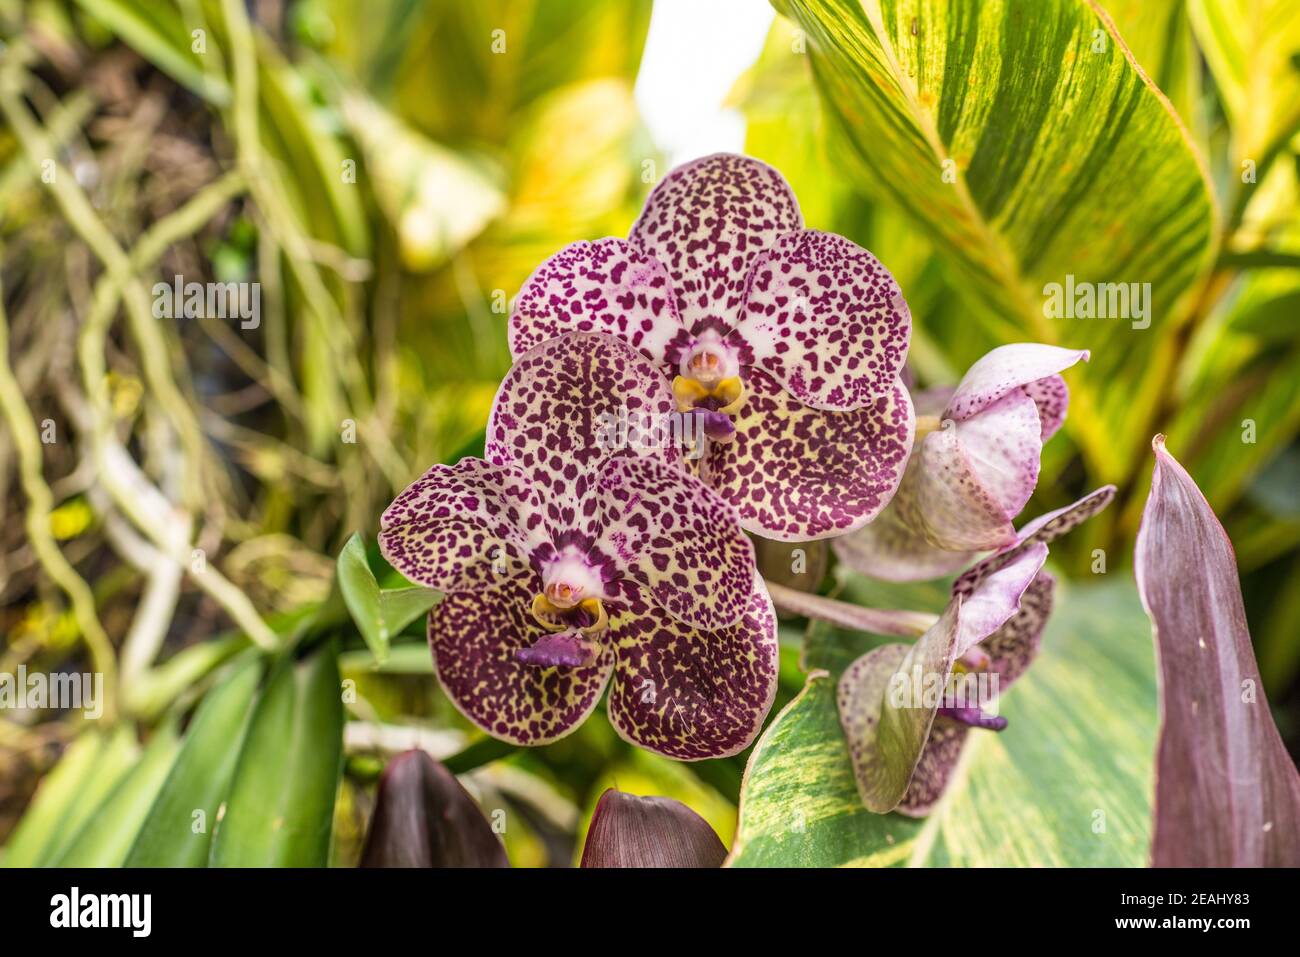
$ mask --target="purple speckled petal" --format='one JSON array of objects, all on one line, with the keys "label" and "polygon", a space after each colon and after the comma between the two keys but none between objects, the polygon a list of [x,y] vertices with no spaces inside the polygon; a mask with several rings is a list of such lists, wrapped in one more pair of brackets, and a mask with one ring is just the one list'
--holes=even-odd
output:
[{"label": "purple speckled petal", "polygon": [[[972,365],[959,384],[943,416],[960,421],[968,418],[1010,393],[1037,380],[1055,375],[1081,361],[1089,358],[1088,350],[1073,350],[1036,343],[1020,343],[1001,346],[992,350]],[[1059,414],[1064,416],[1064,407]]]},{"label": "purple speckled petal", "polygon": [[541,499],[519,468],[466,458],[454,466],[436,465],[404,490],[387,508],[380,519],[379,547],[386,560],[412,582],[449,592],[469,588],[490,588],[532,575],[528,560],[531,549],[544,539]]},{"label": "purple speckled petal", "polygon": [[952,772],[957,764],[971,727],[939,714],[935,719],[921,756],[917,763],[906,793],[894,810],[898,813],[911,817],[925,817],[947,788]]},{"label": "purple speckled petal", "polygon": [[[1037,653],[1052,605],[1055,580],[1047,571],[1040,571],[1021,595],[1018,611],[978,646],[990,657],[989,671],[998,675],[998,692],[1004,692],[1023,673]],[[937,716],[904,798],[895,809],[899,813],[914,817],[926,816],[944,793],[970,727],[941,714]]]},{"label": "purple speckled petal", "polygon": [[1056,580],[1049,572],[1041,569],[1021,595],[1017,612],[991,635],[980,643],[980,649],[989,656],[989,671],[998,675],[999,693],[1003,692],[1023,674],[1036,655],[1053,606]]},{"label": "purple speckled petal", "polygon": [[777,686],[778,654],[775,612],[759,577],[755,575],[746,616],[733,626],[712,631],[699,631],[662,614],[635,586],[626,585],[627,601],[617,615],[611,615],[610,636],[616,648],[617,661],[608,699],[609,720],[621,737],[636,745],[681,761],[728,756],[745,748],[757,734],[773,702]]},{"label": "purple speckled petal", "polygon": [[1016,558],[1021,552],[1037,543],[1048,544],[1102,510],[1113,500],[1116,490],[1115,486],[1107,485],[1094,490],[1070,505],[1039,516],[1027,523],[1019,530],[1013,543],[977,563],[959,577],[953,587],[953,594],[968,595],[985,578]]},{"label": "purple speckled petal", "polygon": [[1013,543],[1016,535],[1011,520],[1020,510],[1036,485],[1041,449],[1040,426],[1035,403],[1020,389],[987,406],[980,415],[962,422],[946,419],[943,427],[925,436],[917,445],[894,503],[900,523],[923,536],[932,546],[949,551],[982,551]]},{"label": "purple speckled petal", "polygon": [[584,667],[541,667],[518,660],[517,655],[551,636],[532,619],[528,607],[537,589],[517,582],[494,592],[460,592],[448,595],[430,613],[429,638],[436,675],[450,700],[472,723],[497,739],[527,746],[545,744],[567,735],[583,721],[595,707],[612,671],[614,655],[606,642],[597,663]]},{"label": "purple speckled petal", "polygon": [[1048,549],[1045,544],[1035,543],[994,573],[988,576],[962,601],[959,632],[955,650],[958,657],[1002,628],[1018,611],[1024,594],[1041,570],[1047,558]]},{"label": "purple speckled petal", "polygon": [[680,448],[670,441],[631,444],[629,449],[620,448],[619,417],[634,424],[644,420],[648,429],[656,429],[674,413],[675,406],[667,380],[649,360],[623,342],[606,334],[575,333],[554,338],[520,356],[500,385],[487,427],[487,459],[497,463],[521,466],[552,512],[572,500],[578,478],[614,455],[643,455],[673,463],[680,461]]},{"label": "purple speckled petal", "polygon": [[927,746],[942,699],[930,689],[947,687],[956,659],[1015,620],[1020,600],[1040,570],[1046,555],[1046,546],[1039,546],[985,579],[973,596],[953,596],[940,619],[912,645],[886,645],[874,649],[853,662],[841,677],[837,692],[839,714],[860,794],[867,808],[879,814],[890,810],[902,801]]},{"label": "purple speckled petal", "polygon": [[1041,421],[1041,437],[1044,444],[1056,433],[1064,422],[1067,414],[1069,401],[1069,391],[1064,379],[1057,374],[1036,380],[1025,385],[1024,390],[1034,401],[1037,406]]},{"label": "purple speckled petal", "polygon": [[518,356],[556,336],[573,332],[607,333],[621,339],[656,361],[663,362],[666,343],[683,329],[666,269],[657,261],[636,251],[623,239],[609,238],[594,242],[582,241],[570,245],[544,262],[525,283],[515,301],[509,325],[511,355]]},{"label": "purple speckled petal", "polygon": [[869,523],[893,496],[905,468],[914,430],[912,406],[907,391],[897,382],[892,395],[874,400],[865,408],[849,412],[827,412],[800,404],[767,375],[751,367],[746,374],[745,404],[736,418],[736,437],[726,444],[713,444],[704,457],[701,474],[707,483],[736,508],[744,528],[768,538],[786,541],[806,541],[844,534]]},{"label": "purple speckled petal", "polygon": [[913,646],[894,644],[878,647],[854,661],[841,677],[837,689],[838,711],[860,795],[866,808],[878,814],[892,810],[904,796],[934,719],[935,709],[920,707],[888,708],[886,699],[897,672],[911,672],[912,654],[925,655],[928,666],[916,660],[923,674],[950,670],[957,623],[956,603],[952,603],[939,623]]},{"label": "purple speckled petal", "polygon": [[666,266],[677,298],[678,310],[688,330],[695,333],[709,327],[730,330],[736,323],[750,266],[761,250],[773,245],[781,234],[799,229],[803,224],[796,199],[779,172],[756,160],[735,154],[714,154],[674,168],[652,192],[630,235],[631,245]]},{"label": "purple speckled petal", "polygon": [[675,467],[650,460],[622,458],[609,461],[596,480],[598,507],[594,516],[600,551],[612,556],[629,577],[645,586],[658,604],[685,624],[711,630],[736,624],[751,603],[754,548],[740,528],[734,510],[699,479]]},{"label": "purple speckled petal", "polygon": [[815,408],[842,411],[862,408],[878,396],[891,394],[906,361],[911,328],[911,317],[896,280],[871,253],[839,235],[810,230],[783,235],[776,244],[757,258],[749,278],[741,321],[731,336],[748,344],[756,363],[802,402]]},{"label": "purple speckled petal", "polygon": [[[831,546],[840,561],[861,574],[891,582],[921,581],[947,576],[967,566],[978,553],[974,551],[951,551],[933,546],[919,533],[902,522],[896,498],[871,522],[854,532],[832,539]],[[901,486],[898,495],[906,494]]]}]

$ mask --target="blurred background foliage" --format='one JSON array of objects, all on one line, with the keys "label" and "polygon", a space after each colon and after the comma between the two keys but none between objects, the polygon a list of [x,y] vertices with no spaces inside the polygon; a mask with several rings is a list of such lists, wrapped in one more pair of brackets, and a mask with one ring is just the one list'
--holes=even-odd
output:
[{"label": "blurred background foliage", "polygon": [[[504,325],[510,299],[537,263],[571,241],[625,234],[665,165],[633,97],[653,5],[638,0],[0,0],[0,193],[6,408],[0,435],[0,671],[104,672],[118,720],[86,728],[76,712],[0,712],[0,839],[7,863],[56,863],[355,863],[384,758],[414,745],[447,762],[487,810],[506,809],[505,843],[516,866],[571,864],[596,798],[607,785],[686,801],[730,843],[745,756],[683,766],[626,746],[599,714],[563,742],[521,753],[481,739],[436,689],[419,620],[405,627],[381,662],[349,622],[333,580],[336,555],[354,531],[372,543],[381,508],[428,465],[475,452],[496,385],[509,364]],[[1139,62],[1169,97],[1210,169],[1220,215],[1216,262],[1198,278],[1188,319],[1143,331],[1170,361],[1154,400],[1125,411],[1138,382],[1108,381],[1110,420],[1090,419],[1051,442],[1030,515],[1062,505],[1105,480],[1121,486],[1118,504],[1052,549],[1063,571],[1086,577],[1100,547],[1112,573],[1126,570],[1151,470],[1144,443],[1161,430],[1214,504],[1236,546],[1263,678],[1292,753],[1300,751],[1300,119],[1300,20],[1279,3],[1102,0]],[[991,346],[1033,336],[971,294],[952,260],[886,188],[859,174],[842,124],[828,119],[803,32],[781,16],[727,101],[746,119],[745,150],[779,168],[793,185],[809,226],[842,233],[875,252],[901,282],[916,321],[911,357],[918,384],[950,383]],[[150,287],[179,275],[187,282],[260,282],[261,325],[247,330],[228,320],[160,320],[150,312]],[[168,807],[215,809],[230,798],[222,824],[161,841],[151,820]],[[784,624],[781,704],[804,684],[798,660],[803,623]],[[263,828],[277,808],[290,814],[290,835],[270,841]],[[384,584],[394,580],[371,546],[369,563]],[[1241,162],[1255,160],[1259,182],[1242,186]],[[1096,348],[1087,325],[1066,344]],[[336,800],[319,800],[342,769]]]}]

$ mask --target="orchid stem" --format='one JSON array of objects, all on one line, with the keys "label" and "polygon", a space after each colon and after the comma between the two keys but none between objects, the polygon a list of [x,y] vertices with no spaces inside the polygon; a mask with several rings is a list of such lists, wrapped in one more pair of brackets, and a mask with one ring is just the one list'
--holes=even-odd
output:
[{"label": "orchid stem", "polygon": [[916,637],[923,634],[938,621],[938,616],[930,613],[904,610],[873,609],[797,590],[767,580],[766,585],[773,602],[779,610],[853,629],[877,634],[907,637]]}]

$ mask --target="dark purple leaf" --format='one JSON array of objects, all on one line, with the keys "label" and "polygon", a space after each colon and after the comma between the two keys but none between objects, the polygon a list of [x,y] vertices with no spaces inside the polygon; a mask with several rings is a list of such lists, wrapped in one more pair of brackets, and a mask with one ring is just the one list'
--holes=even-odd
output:
[{"label": "dark purple leaf", "polygon": [[451,773],[421,750],[409,750],[392,759],[380,779],[375,808],[361,858],[360,867],[509,867],[503,846],[475,802]]},{"label": "dark purple leaf", "polygon": [[663,797],[641,797],[609,788],[601,797],[592,817],[581,861],[582,868],[705,868],[720,867],[726,855],[726,849],[709,824],[699,815],[681,802]]},{"label": "dark purple leaf", "polygon": [[1161,727],[1157,752],[1152,866],[1300,866],[1300,778],[1271,717],[1251,643],[1231,541],[1191,477],[1165,449],[1163,435],[1153,441],[1156,463],[1136,547],[1137,584],[1154,629],[1160,673]]}]

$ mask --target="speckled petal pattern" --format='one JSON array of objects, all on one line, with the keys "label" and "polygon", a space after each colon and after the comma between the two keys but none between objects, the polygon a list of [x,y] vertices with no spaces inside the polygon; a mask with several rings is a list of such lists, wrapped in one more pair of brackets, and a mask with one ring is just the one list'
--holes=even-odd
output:
[{"label": "speckled petal pattern", "polygon": [[598,547],[613,558],[629,577],[645,586],[659,606],[688,625],[711,630],[735,624],[750,606],[754,563],[752,544],[740,529],[733,509],[701,481],[675,467],[650,460],[622,458],[609,461],[597,480],[596,526],[599,530]]},{"label": "speckled petal pattern", "polygon": [[594,242],[582,241],[570,245],[544,262],[525,283],[515,301],[509,324],[509,338],[512,355],[518,356],[556,336],[573,332],[609,333],[621,339],[650,358],[662,363],[666,344],[682,329],[675,296],[665,269],[657,260],[638,252],[622,239],[608,238]]},{"label": "speckled petal pattern", "polygon": [[[892,502],[872,521],[855,532],[832,539],[831,546],[840,561],[861,574],[891,582],[921,581],[947,576],[967,566],[979,554],[974,551],[950,551],[933,546],[920,534],[901,522],[899,508]],[[905,494],[900,487],[899,495]]]},{"label": "speckled petal pattern", "polygon": [[958,761],[971,728],[967,725],[939,714],[935,719],[921,756],[914,771],[906,793],[894,811],[909,817],[922,817],[928,815],[934,805],[942,796]]},{"label": "speckled petal pattern", "polygon": [[783,235],[773,247],[756,258],[748,283],[740,321],[733,334],[749,346],[758,364],[800,401],[815,408],[844,411],[862,408],[874,398],[891,393],[906,361],[911,329],[911,317],[896,280],[872,254],[839,235],[810,230]]},{"label": "speckled petal pattern", "polygon": [[744,528],[768,538],[787,541],[804,541],[844,534],[870,522],[893,496],[905,469],[915,427],[910,397],[899,381],[891,396],[875,399],[865,408],[849,412],[827,412],[800,404],[767,375],[753,368],[747,371],[745,404],[736,419],[736,432],[733,442],[712,445],[702,461],[702,478],[735,507]]},{"label": "speckled petal pattern", "polygon": [[780,235],[803,226],[798,204],[787,183],[777,171],[755,159],[733,154],[714,154],[674,168],[653,190],[629,237],[633,247],[664,264],[677,294],[678,310],[688,330],[695,333],[708,326],[728,330],[736,324],[749,269],[758,253],[774,244]]},{"label": "speckled petal pattern", "polygon": [[1018,610],[1004,625],[982,642],[980,646],[990,657],[989,671],[998,675],[999,693],[1003,692],[1022,675],[1037,654],[1053,606],[1056,581],[1052,574],[1044,570],[1040,570],[1020,597]]},{"label": "speckled petal pattern", "polygon": [[606,643],[596,664],[585,667],[539,667],[516,660],[516,654],[550,635],[531,618],[527,608],[535,591],[519,582],[494,593],[461,592],[447,595],[429,614],[429,638],[436,675],[451,701],[472,723],[498,739],[529,746],[544,744],[569,734],[595,708],[613,667],[613,652]]},{"label": "speckled petal pattern", "polygon": [[1045,544],[1035,543],[994,573],[986,577],[962,602],[958,638],[956,644],[956,656],[960,657],[969,649],[994,634],[1018,614],[1024,594],[1041,571],[1049,551]]},{"label": "speckled petal pattern", "polygon": [[953,594],[968,594],[988,576],[1004,566],[1036,543],[1048,544],[1102,510],[1113,500],[1116,492],[1115,485],[1101,486],[1068,506],[1039,516],[1027,523],[1019,530],[1013,543],[998,552],[983,559],[965,572],[954,583]]},{"label": "speckled petal pattern", "polygon": [[943,417],[959,420],[967,419],[1017,388],[1058,373],[1089,357],[1088,350],[1073,350],[1036,343],[1019,343],[997,347],[974,363],[960,382]]},{"label": "speckled petal pattern", "polygon": [[631,422],[644,416],[651,424],[665,421],[676,410],[667,380],[647,358],[616,338],[604,334],[574,333],[552,339],[518,357],[498,390],[487,428],[486,458],[498,464],[512,463],[522,468],[548,506],[572,497],[573,486],[583,472],[595,470],[603,460],[616,455],[643,455],[673,463],[680,461],[680,449],[670,441],[620,450],[614,426],[623,409]]},{"label": "speckled petal pattern", "polygon": [[[1018,611],[979,645],[990,657],[989,671],[998,675],[998,693],[1003,693],[1025,671],[1037,653],[1052,605],[1055,580],[1047,571],[1039,571],[1020,597]],[[971,727],[938,714],[903,799],[895,810],[904,815],[918,817],[927,815],[945,791]]]},{"label": "speckled petal pattern", "polygon": [[775,613],[760,578],[755,574],[747,612],[736,625],[710,632],[699,631],[661,614],[635,586],[629,586],[628,599],[611,621],[610,634],[616,649],[617,662],[608,700],[608,718],[619,735],[633,744],[678,760],[687,761],[733,755],[752,742],[773,702],[777,686],[778,654]]},{"label": "speckled petal pattern", "polygon": [[1041,424],[1041,438],[1044,443],[1054,435],[1063,424],[1068,411],[1069,391],[1064,379],[1058,375],[1052,375],[1028,383],[1022,388],[1036,404],[1040,416]]},{"label": "speckled petal pattern", "polygon": [[541,500],[521,470],[513,466],[492,465],[479,459],[464,459],[455,466],[436,465],[408,487],[388,507],[380,518],[379,547],[386,560],[412,582],[448,592],[468,588],[491,588],[532,573],[528,561],[532,549],[545,538],[541,517]]},{"label": "speckled petal pattern", "polygon": [[1036,404],[1024,391],[1018,390],[1008,394],[985,408],[977,417],[955,423],[955,433],[965,461],[969,463],[977,480],[988,494],[996,501],[1008,521],[1020,513],[1037,484],[1042,450],[1041,427]]}]

